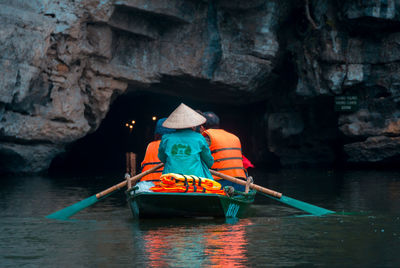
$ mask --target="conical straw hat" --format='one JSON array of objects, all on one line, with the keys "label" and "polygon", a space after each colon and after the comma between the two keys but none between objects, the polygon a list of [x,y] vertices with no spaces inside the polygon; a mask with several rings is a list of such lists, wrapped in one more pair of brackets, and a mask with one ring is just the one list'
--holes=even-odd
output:
[{"label": "conical straw hat", "polygon": [[206,122],[206,118],[201,115],[186,105],[182,103],[170,114],[170,115],[164,122],[162,125],[163,127],[177,129],[182,129],[194,127],[204,124]]}]

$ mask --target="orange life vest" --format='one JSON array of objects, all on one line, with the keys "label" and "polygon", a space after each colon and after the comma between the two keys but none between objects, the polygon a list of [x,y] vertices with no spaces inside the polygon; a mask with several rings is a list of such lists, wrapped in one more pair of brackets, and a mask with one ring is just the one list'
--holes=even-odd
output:
[{"label": "orange life vest", "polygon": [[[235,177],[245,178],[247,177],[243,165],[242,153],[241,149],[241,145],[240,141],[238,137],[224,130],[220,129],[209,129],[203,132],[203,136],[208,136],[211,142],[210,147],[211,152],[214,159],[214,163],[211,168],[224,174]],[[213,179],[219,179],[221,178],[215,177]]]},{"label": "orange life vest", "polygon": [[215,194],[226,195],[225,191],[221,189],[221,184],[213,180],[205,178],[201,178],[193,175],[185,175],[172,173],[168,173],[161,176],[160,181],[154,182],[155,186],[151,187],[150,190],[154,192],[175,193],[210,193]]},{"label": "orange life vest", "polygon": [[[143,162],[141,164],[141,171],[144,172],[161,163],[161,162],[158,157],[158,151],[161,140],[157,140],[152,142],[148,144]],[[159,180],[162,172],[163,171],[163,167],[160,168],[154,172],[147,175],[143,177],[140,181],[157,180]]]}]

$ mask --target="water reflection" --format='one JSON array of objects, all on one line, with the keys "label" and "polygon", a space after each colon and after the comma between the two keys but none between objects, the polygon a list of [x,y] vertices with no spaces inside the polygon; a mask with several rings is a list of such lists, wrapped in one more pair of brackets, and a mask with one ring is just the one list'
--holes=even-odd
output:
[{"label": "water reflection", "polygon": [[225,223],[224,220],[204,220],[200,223],[194,220],[177,220],[162,221],[163,226],[158,226],[160,222],[155,223],[151,220],[140,221],[139,228],[145,229],[143,236],[142,236],[144,255],[147,255],[148,265],[152,267],[169,267],[173,266],[186,267],[198,267],[202,266],[223,267],[248,267],[247,250],[248,241],[246,237],[246,227],[252,224],[251,219],[244,219],[239,221],[234,224]]},{"label": "water reflection", "polygon": [[74,216],[74,221],[63,222],[44,219],[45,215],[88,197],[120,181],[118,178],[72,178],[58,179],[38,176],[0,179],[0,267],[7,267],[217,267],[291,267],[295,266],[372,267],[400,267],[400,172],[373,172],[369,171],[345,172],[305,171],[288,170],[279,172],[255,174],[258,184],[280,191],[291,197],[339,212],[357,212],[350,214],[343,213],[326,217],[293,217],[304,213],[259,195],[252,207],[254,217],[233,222],[203,218],[191,220],[176,219],[162,220],[133,220],[122,191],[115,194],[82,211]]},{"label": "water reflection", "polygon": [[219,226],[212,232],[205,233],[205,240],[206,248],[205,253],[209,258],[210,264],[214,267],[246,267],[248,263],[247,254],[247,245],[248,243],[246,235],[246,227],[252,224],[251,220],[245,219],[234,225],[225,225]]}]

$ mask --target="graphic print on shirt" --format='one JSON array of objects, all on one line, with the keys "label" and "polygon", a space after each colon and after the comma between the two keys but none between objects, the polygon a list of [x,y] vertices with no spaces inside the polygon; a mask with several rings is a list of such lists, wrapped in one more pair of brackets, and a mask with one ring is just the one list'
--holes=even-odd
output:
[{"label": "graphic print on shirt", "polygon": [[171,153],[172,155],[177,156],[188,156],[190,155],[192,150],[191,149],[190,145],[186,144],[175,144],[172,146]]}]

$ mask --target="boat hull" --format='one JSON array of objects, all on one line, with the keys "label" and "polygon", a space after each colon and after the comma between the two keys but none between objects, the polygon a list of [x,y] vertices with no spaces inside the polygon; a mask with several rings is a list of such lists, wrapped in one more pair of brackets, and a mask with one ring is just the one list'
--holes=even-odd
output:
[{"label": "boat hull", "polygon": [[128,191],[127,194],[129,206],[135,218],[158,218],[181,217],[209,217],[220,218],[224,217],[229,218],[243,218],[247,216],[249,207],[254,200],[255,190],[246,195],[237,195],[231,197],[215,194],[193,193],[165,193],[145,192],[135,193],[135,191]]}]

